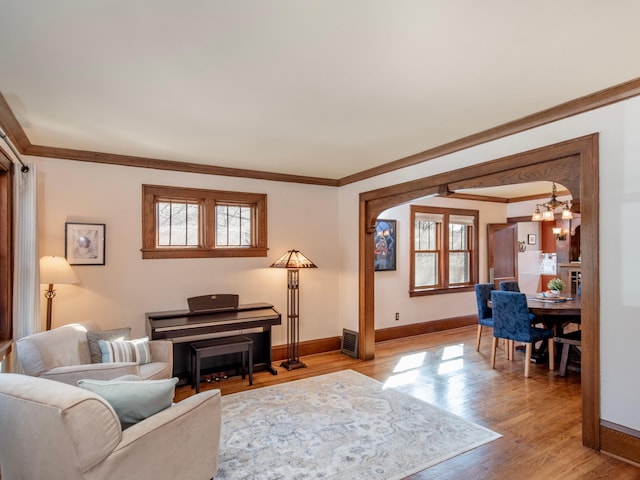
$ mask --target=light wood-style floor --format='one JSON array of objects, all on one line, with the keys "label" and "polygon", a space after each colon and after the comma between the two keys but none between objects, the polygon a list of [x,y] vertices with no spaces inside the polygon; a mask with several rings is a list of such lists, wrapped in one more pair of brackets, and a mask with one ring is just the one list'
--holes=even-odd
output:
[{"label": "light wood-style floor", "polygon": [[[631,480],[640,479],[639,468],[584,447],[581,442],[581,417],[580,374],[570,372],[563,378],[555,371],[549,372],[547,365],[531,364],[531,378],[524,379],[524,352],[517,352],[515,362],[505,360],[503,352],[499,350],[495,371],[490,368],[491,330],[483,337],[479,354],[475,350],[475,326],[380,343],[376,344],[376,359],[369,361],[356,360],[337,351],[302,358],[308,367],[289,372],[277,366],[278,375],[274,376],[265,371],[255,373],[252,388],[238,376],[201,385],[201,389],[220,388],[222,395],[346,369],[352,369],[500,433],[504,437],[411,476],[410,480],[439,479],[459,480],[480,479],[558,479],[567,480],[602,479]],[[176,390],[176,402],[193,394],[195,390],[183,385]]]}]

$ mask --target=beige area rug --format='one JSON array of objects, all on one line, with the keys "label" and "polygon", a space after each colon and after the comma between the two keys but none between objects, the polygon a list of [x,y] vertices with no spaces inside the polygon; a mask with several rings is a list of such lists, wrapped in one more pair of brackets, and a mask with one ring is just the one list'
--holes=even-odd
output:
[{"label": "beige area rug", "polygon": [[351,370],[339,372],[223,396],[222,423],[218,473],[214,480],[249,479],[341,479],[355,480],[400,479],[500,437],[497,433],[415,398],[383,386],[380,382]]}]

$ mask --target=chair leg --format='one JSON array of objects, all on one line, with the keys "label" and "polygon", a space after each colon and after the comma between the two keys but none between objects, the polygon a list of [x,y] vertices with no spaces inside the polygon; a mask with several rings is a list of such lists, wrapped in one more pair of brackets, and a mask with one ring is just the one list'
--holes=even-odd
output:
[{"label": "chair leg", "polygon": [[476,347],[476,351],[479,351],[481,338],[482,330],[482,325],[478,324],[477,335]]},{"label": "chair leg", "polygon": [[555,342],[553,337],[552,337],[548,339],[549,360],[549,368],[550,370],[554,370],[555,366]]},{"label": "chair leg", "polygon": [[532,344],[533,343],[530,342],[526,343],[525,358],[525,371],[524,376],[529,378],[532,352]]},{"label": "chair leg", "polygon": [[495,368],[496,352],[498,340],[497,337],[493,337],[492,342],[491,362],[491,366],[493,370]]}]

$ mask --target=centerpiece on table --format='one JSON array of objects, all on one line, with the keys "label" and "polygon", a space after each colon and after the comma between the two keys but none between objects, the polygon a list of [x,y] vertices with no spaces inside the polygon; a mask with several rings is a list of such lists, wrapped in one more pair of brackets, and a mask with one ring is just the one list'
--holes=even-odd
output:
[{"label": "centerpiece on table", "polygon": [[559,293],[564,290],[565,286],[564,282],[559,278],[553,278],[548,282],[547,286],[548,290],[542,293],[545,297],[557,297],[561,294]]}]

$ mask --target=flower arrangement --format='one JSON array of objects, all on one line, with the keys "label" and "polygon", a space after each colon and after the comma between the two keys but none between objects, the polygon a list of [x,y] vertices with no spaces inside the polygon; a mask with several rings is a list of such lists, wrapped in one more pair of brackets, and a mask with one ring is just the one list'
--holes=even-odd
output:
[{"label": "flower arrangement", "polygon": [[553,278],[548,282],[547,287],[549,290],[556,291],[560,291],[564,290],[565,286],[564,282],[559,278]]}]

